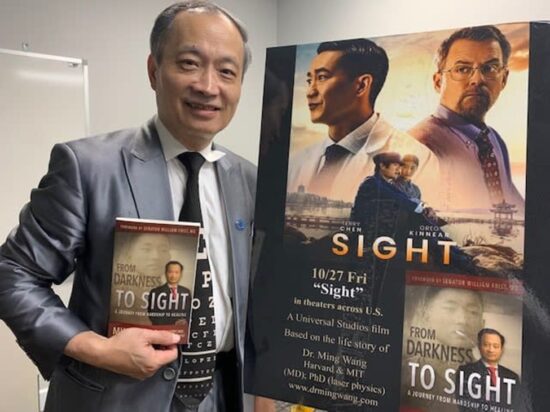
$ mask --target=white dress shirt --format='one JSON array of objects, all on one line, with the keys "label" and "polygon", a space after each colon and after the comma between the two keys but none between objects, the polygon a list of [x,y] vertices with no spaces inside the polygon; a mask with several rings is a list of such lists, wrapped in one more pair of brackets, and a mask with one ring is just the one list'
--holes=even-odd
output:
[{"label": "white dress shirt", "polygon": [[487,371],[490,367],[494,367],[495,369],[495,375],[497,379],[497,383],[498,381],[499,375],[498,370],[499,366],[498,364],[494,366],[489,364],[485,360],[481,359],[482,362],[487,369]]},{"label": "white dress shirt", "polygon": [[336,142],[328,135],[320,144],[321,155],[319,159],[316,172],[319,172],[322,168],[325,162],[325,151],[327,147],[335,144],[343,147],[349,152],[346,156],[344,163],[346,163],[362,149],[365,145],[368,137],[378,118],[378,114],[374,113],[363,123],[340,140]]},{"label": "white dress shirt", "polygon": [[[209,257],[210,268],[212,273],[215,320],[215,327],[217,352],[232,350],[234,345],[233,312],[231,301],[231,285],[230,280],[232,276],[229,259],[230,253],[228,238],[227,222],[214,163],[226,154],[212,149],[212,143],[199,152],[206,160],[199,173],[199,182],[200,202],[204,228],[204,236]],[[185,168],[177,158],[179,154],[189,151],[186,147],[176,140],[156,115],[155,123],[167,165],[167,169],[171,191],[174,220],[178,220],[185,195],[187,172]]]}]

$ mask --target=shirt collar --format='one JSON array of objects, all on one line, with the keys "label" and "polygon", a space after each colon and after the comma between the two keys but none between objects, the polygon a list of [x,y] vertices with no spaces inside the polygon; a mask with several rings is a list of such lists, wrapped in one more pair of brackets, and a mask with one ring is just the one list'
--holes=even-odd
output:
[{"label": "shirt collar", "polygon": [[382,181],[383,181],[387,183],[392,184],[394,183],[394,181],[393,179],[389,179],[383,176],[381,172],[380,171],[376,173],[373,175]]},{"label": "shirt collar", "polygon": [[[369,135],[375,123],[378,118],[378,113],[373,113],[367,120],[340,140],[337,144],[345,148],[349,151],[354,154],[358,153],[360,149],[364,146]],[[326,140],[326,147],[334,143],[330,138]]]},{"label": "shirt collar", "polygon": [[[159,137],[165,159],[167,162],[173,159],[177,158],[177,156],[185,152],[189,151],[186,147],[173,137],[173,136],[164,125],[157,114],[154,119],[155,124]],[[204,157],[206,161],[212,163],[225,156],[224,152],[212,148],[212,141],[210,144],[199,152]]]},{"label": "shirt collar", "polygon": [[435,112],[435,116],[443,120],[450,126],[459,130],[463,134],[474,141],[480,133],[482,129],[474,124],[468,121],[453,111],[449,109],[441,104],[439,104]]},{"label": "shirt collar", "polygon": [[[488,368],[493,366],[491,365],[484,360],[482,358],[481,361],[487,369]],[[498,363],[496,366],[493,367],[498,370],[499,365]]]}]

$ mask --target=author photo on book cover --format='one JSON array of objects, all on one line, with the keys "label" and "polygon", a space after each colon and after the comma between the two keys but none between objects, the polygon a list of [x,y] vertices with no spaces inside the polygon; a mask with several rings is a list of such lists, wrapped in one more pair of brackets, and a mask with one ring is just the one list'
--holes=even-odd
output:
[{"label": "author photo on book cover", "polygon": [[490,328],[483,328],[477,334],[477,344],[480,355],[479,360],[460,366],[457,375],[457,385],[460,389],[457,393],[457,398],[462,401],[459,407],[459,412],[471,412],[495,409],[510,410],[518,410],[519,399],[520,379],[517,373],[501,364],[501,359],[504,353],[506,337],[497,330]]},{"label": "author photo on book cover", "polygon": [[151,290],[148,296],[148,315],[153,325],[162,325],[185,324],[189,322],[191,310],[191,302],[192,296],[191,291],[180,283],[184,270],[184,266],[178,261],[168,261],[165,266],[165,273],[166,283]]}]

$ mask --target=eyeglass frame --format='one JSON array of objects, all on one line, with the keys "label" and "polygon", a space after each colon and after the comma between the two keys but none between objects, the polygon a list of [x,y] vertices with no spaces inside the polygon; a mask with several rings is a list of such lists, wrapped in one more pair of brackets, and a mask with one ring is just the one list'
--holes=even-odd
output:
[{"label": "eyeglass frame", "polygon": [[[503,71],[507,69],[507,65],[502,65],[499,63],[484,63],[480,65],[476,66],[468,64],[462,63],[455,63],[451,68],[447,69],[442,69],[438,71],[441,73],[449,73],[452,80],[457,81],[466,81],[472,78],[473,75],[476,70],[479,70],[480,74],[484,79],[489,80],[496,80]],[[456,78],[453,76],[459,73],[452,70],[458,67],[467,67],[471,69],[470,73],[466,77],[462,78]],[[497,66],[494,76],[490,75],[488,77],[487,73],[484,73],[483,68],[489,68]]]}]

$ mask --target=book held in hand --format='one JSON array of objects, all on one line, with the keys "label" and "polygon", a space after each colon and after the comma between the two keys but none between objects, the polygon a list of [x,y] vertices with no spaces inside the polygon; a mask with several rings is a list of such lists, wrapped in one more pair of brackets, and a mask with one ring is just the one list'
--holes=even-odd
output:
[{"label": "book held in hand", "polygon": [[187,343],[190,323],[200,225],[196,223],[117,218],[115,230],[108,336],[112,336],[124,329],[134,327],[161,330],[169,330],[181,336],[180,344]]}]

